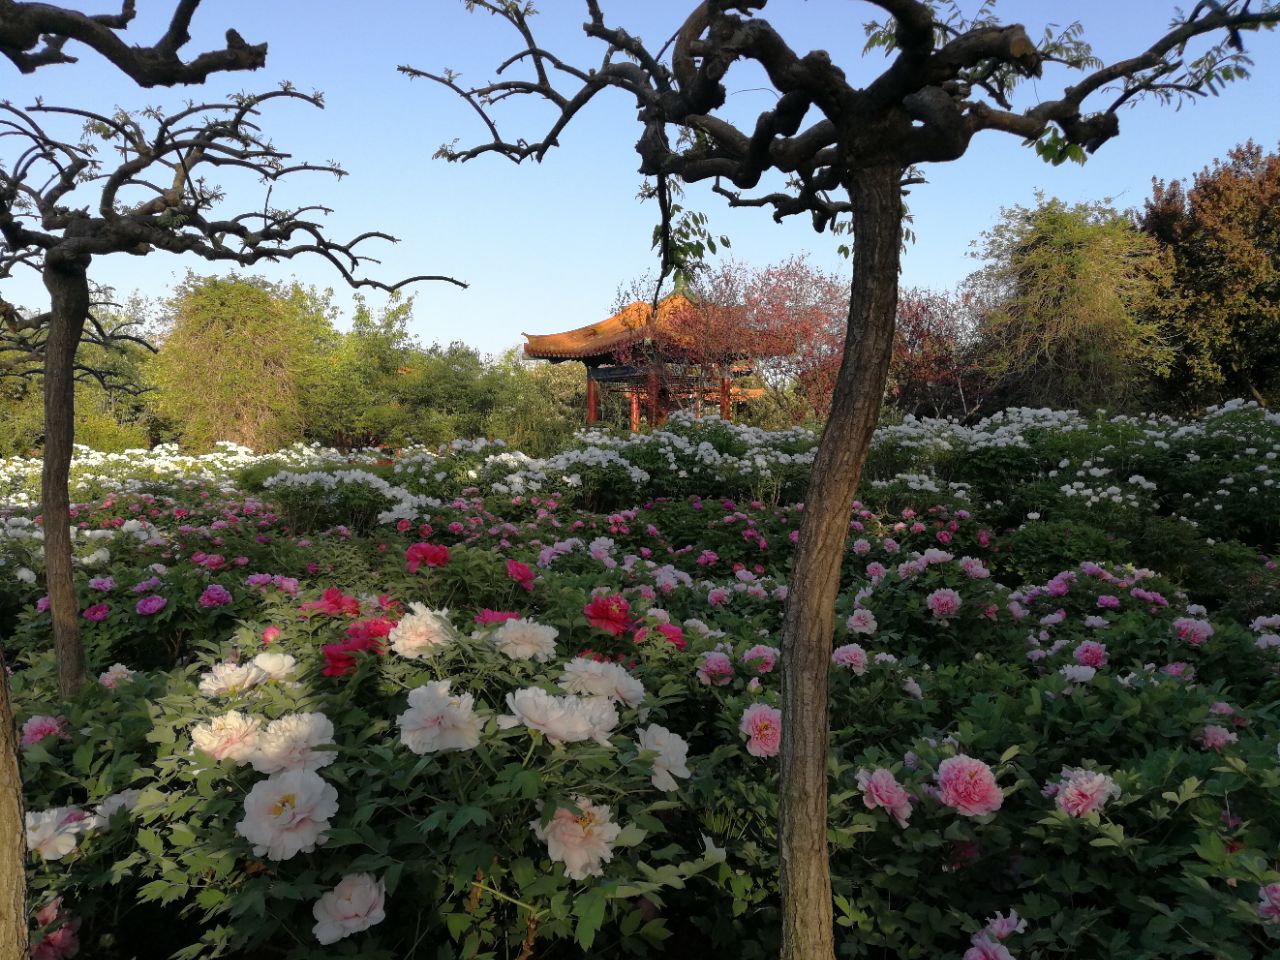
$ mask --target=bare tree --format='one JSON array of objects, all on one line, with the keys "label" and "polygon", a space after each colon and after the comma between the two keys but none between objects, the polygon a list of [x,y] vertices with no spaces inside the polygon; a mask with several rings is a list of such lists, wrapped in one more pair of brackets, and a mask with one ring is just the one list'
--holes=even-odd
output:
[{"label": "bare tree", "polygon": [[203,83],[211,73],[256,69],[266,64],[267,44],[248,45],[234,29],[227,30],[225,49],[205,52],[188,61],[181,60],[180,49],[190,41],[189,27],[201,0],[178,0],[166,31],[156,43],[148,47],[128,44],[120,35],[136,17],[136,0],[122,0],[120,13],[91,15],[46,3],[0,0],[0,53],[27,75],[44,66],[77,62],[77,58],[64,50],[68,41],[79,43],[99,53],[143,88]]},{"label": "bare tree", "polygon": [[[492,154],[517,162],[543,159],[578,112],[605,90],[620,90],[635,101],[641,128],[636,145],[642,175],[653,178],[668,221],[668,179],[709,182],[731,205],[771,208],[775,219],[804,214],[822,231],[843,221],[855,239],[847,337],[828,422],[815,460],[792,571],[783,638],[783,727],[779,834],[784,957],[824,960],[835,955],[827,849],[827,685],[836,591],[851,507],[881,403],[893,342],[904,213],[903,185],[919,182],[916,166],[963,157],[975,135],[988,131],[1016,135],[1052,162],[1083,158],[1119,133],[1119,110],[1145,96],[1169,102],[1213,92],[1225,82],[1248,74],[1240,32],[1274,25],[1280,18],[1276,0],[1201,0],[1133,57],[1104,65],[1093,56],[1077,24],[1033,42],[1022,25],[999,23],[988,1],[971,20],[945,0],[867,0],[888,22],[870,27],[868,49],[880,47],[890,56],[888,67],[862,85],[854,84],[826,50],[798,53],[760,12],[766,0],[707,0],[695,4],[672,39],[659,50],[606,20],[599,0],[586,0],[585,34],[604,45],[603,59],[593,67],[573,65],[538,43],[531,26],[532,5],[522,0],[467,0],[467,8],[486,12],[514,29],[516,46],[488,83],[465,87],[457,74],[401,67],[409,76],[429,78],[459,95],[481,119],[490,139],[466,149],[446,144],[436,156],[459,162]],[[779,98],[747,129],[724,119],[729,69],[747,61],[762,67]],[[521,96],[547,101],[556,109],[551,124],[538,136],[506,136],[494,109]],[[1016,86],[1054,63],[1082,74],[1059,95],[1024,108],[1013,104]],[[748,195],[771,170],[785,176],[784,188]],[[1216,35],[1207,48],[1193,56],[1188,43],[1206,34]],[[829,25],[834,35],[858,33],[855,22]]]},{"label": "bare tree", "polygon": [[[153,110],[140,117],[124,113],[108,116],[78,109],[37,105],[26,110],[0,102],[0,141],[11,148],[0,170],[0,280],[21,266],[39,271],[50,296],[50,311],[26,321],[47,331],[44,341],[45,439],[41,494],[47,581],[61,692],[69,697],[84,681],[85,669],[72,576],[67,477],[71,458],[76,355],[91,309],[89,270],[93,257],[117,253],[141,256],[157,251],[183,253],[244,266],[314,254],[327,260],[351,286],[392,290],[419,280],[459,281],[437,276],[417,276],[389,284],[356,276],[371,259],[356,251],[369,239],[396,240],[376,230],[342,243],[328,238],[318,218],[330,211],[319,204],[280,209],[270,206],[270,186],[294,174],[309,172],[344,175],[336,164],[296,162],[267,139],[258,123],[262,107],[274,101],[294,101],[320,107],[321,98],[286,88],[268,93],[192,105],[166,117]],[[267,183],[267,200],[259,208],[227,215],[223,189],[205,179],[206,171],[241,172]],[[80,141],[60,140],[41,125],[46,120],[72,122],[87,133]],[[104,163],[94,139],[103,141],[116,158]],[[93,195],[94,209],[71,205],[87,194]]]}]

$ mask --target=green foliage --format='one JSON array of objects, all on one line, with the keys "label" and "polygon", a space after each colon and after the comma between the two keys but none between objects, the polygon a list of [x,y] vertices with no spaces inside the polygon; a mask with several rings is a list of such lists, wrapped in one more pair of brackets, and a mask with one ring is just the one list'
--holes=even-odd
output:
[{"label": "green foliage", "polygon": [[1165,371],[1170,358],[1155,321],[1169,292],[1170,270],[1167,257],[1122,214],[1101,202],[1068,206],[1060,200],[1040,198],[1035,208],[1014,207],[1003,211],[1003,221],[983,235],[979,252],[989,265],[969,279],[971,288],[985,306],[978,333],[978,352],[992,381],[995,406],[1014,404],[1088,409],[1132,407],[1143,395],[1151,376]]}]

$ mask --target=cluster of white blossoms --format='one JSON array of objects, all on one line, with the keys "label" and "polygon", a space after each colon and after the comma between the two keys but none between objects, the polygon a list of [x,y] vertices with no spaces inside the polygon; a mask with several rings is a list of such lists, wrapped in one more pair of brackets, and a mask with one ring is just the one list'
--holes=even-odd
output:
[{"label": "cluster of white blossoms", "polygon": [[383,478],[366,470],[347,470],[298,472],[282,471],[264,481],[264,487],[271,489],[299,489],[305,491],[309,499],[335,503],[343,487],[358,486],[384,497],[388,507],[378,515],[378,523],[394,523],[402,519],[413,520],[426,508],[436,509],[444,505],[441,500],[413,493],[403,487],[391,484]]},{"label": "cluster of white blossoms", "polygon": [[409,708],[397,718],[401,741],[414,753],[421,755],[439,752],[469,750],[478,746],[485,717],[475,712],[473,697],[470,693],[451,694],[451,680],[440,680],[412,689],[408,695]]},{"label": "cluster of white blossoms", "polygon": [[565,663],[558,685],[568,693],[620,703],[632,709],[638,708],[646,696],[643,684],[621,665],[612,662],[598,661],[582,657],[577,657]]},{"label": "cluster of white blossoms", "polygon": [[509,729],[521,724],[544,735],[551,743],[560,744],[593,740],[603,745],[608,745],[610,736],[619,723],[619,716],[613,702],[607,698],[598,696],[582,697],[573,695],[557,696],[535,686],[510,692],[505,699],[511,713],[498,716],[497,723],[500,728]]},{"label": "cluster of white blossoms", "polygon": [[213,664],[209,670],[201,675],[198,688],[204,696],[229,698],[243,694],[260,685],[271,681],[287,683],[296,668],[296,658],[286,654],[269,652],[259,654],[246,663],[224,661]]},{"label": "cluster of white blossoms", "polygon": [[55,861],[63,858],[75,849],[81,836],[107,828],[118,811],[131,812],[136,806],[141,795],[140,791],[131,789],[109,795],[90,812],[74,806],[58,807],[40,811],[25,811],[25,839],[27,849],[48,861]]},{"label": "cluster of white blossoms", "polygon": [[264,728],[262,719],[233,710],[193,727],[192,742],[196,750],[217,761],[231,759],[238,765],[248,764],[261,773],[272,774],[294,769],[317,770],[336,760],[336,753],[323,747],[334,745],[334,729],[330,720],[320,712],[288,714],[271,721]]},{"label": "cluster of white blossoms", "polygon": [[448,617],[448,609],[433,610],[418,602],[414,602],[387,636],[391,649],[400,656],[411,659],[437,654],[457,640],[459,636]]}]

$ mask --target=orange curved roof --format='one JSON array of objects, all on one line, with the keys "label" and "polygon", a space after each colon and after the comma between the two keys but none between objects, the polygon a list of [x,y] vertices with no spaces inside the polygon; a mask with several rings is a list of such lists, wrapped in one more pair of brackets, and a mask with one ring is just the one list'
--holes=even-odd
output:
[{"label": "orange curved roof", "polygon": [[689,342],[691,338],[681,332],[679,320],[680,313],[694,306],[686,296],[677,293],[664,298],[658,305],[656,321],[651,324],[652,308],[648,302],[634,302],[613,316],[593,324],[560,333],[538,335],[525,333],[524,351],[527,356],[543,359],[580,359],[607,354],[619,348],[655,336],[674,343]]}]

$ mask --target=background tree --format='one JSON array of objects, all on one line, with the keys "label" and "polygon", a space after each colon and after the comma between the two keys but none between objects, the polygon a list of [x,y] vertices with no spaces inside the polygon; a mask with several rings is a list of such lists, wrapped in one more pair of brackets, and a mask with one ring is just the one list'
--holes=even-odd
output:
[{"label": "background tree", "polygon": [[299,439],[337,338],[319,296],[296,285],[281,287],[258,278],[189,276],[168,301],[163,326],[163,348],[148,366],[151,381],[157,388],[155,410],[173,424],[181,444],[206,451],[218,440],[230,440],[260,451],[273,450]]},{"label": "background tree", "polygon": [[129,45],[121,36],[136,16],[136,0],[122,0],[120,13],[91,15],[46,3],[0,0],[0,51],[21,73],[29,73],[47,65],[76,63],[77,58],[64,50],[68,42],[79,43],[97,52],[142,87],[203,83],[214,72],[258,69],[265,64],[267,44],[248,45],[235,30],[227,30],[225,49],[205,52],[188,61],[181,60],[180,49],[190,41],[189,28],[201,0],[179,0],[164,35],[152,46]]},{"label": "background tree", "polygon": [[1166,370],[1170,354],[1160,335],[1159,318],[1173,293],[1169,258],[1122,213],[1103,203],[1068,204],[1042,196],[1034,208],[1016,206],[1002,211],[1002,221],[981,236],[978,254],[989,262],[967,282],[982,314],[978,330],[980,361],[991,382],[991,405],[997,408],[1020,405],[1086,409],[1131,407],[1149,388],[1151,380]]},{"label": "background tree", "polygon": [[1247,396],[1265,405],[1280,400],[1280,153],[1268,153],[1250,140],[1196,175],[1188,188],[1179,182],[1153,181],[1153,196],[1147,200],[1141,219],[1142,228],[1171,254],[1178,297],[1176,308],[1167,319],[1167,333],[1175,354],[1169,377],[1170,394],[1184,402],[1219,402],[1230,397]]},{"label": "background tree", "polygon": [[[355,249],[367,239],[395,239],[379,232],[367,232],[346,243],[330,240],[316,218],[326,210],[318,204],[282,210],[265,203],[252,210],[226,212],[224,189],[204,179],[206,170],[245,175],[270,184],[299,172],[343,173],[336,165],[296,163],[268,140],[259,125],[261,108],[274,100],[298,101],[319,107],[321,99],[287,89],[210,104],[192,105],[167,117],[153,110],[141,118],[122,113],[106,116],[78,109],[38,105],[26,110],[0,102],[0,139],[11,149],[0,169],[0,278],[23,266],[39,271],[50,295],[51,309],[31,320],[35,328],[45,327],[45,439],[41,495],[47,584],[61,691],[69,697],[84,681],[85,670],[72,577],[67,480],[72,450],[76,356],[90,307],[89,268],[94,257],[110,254],[187,253],[244,266],[309,254],[326,258],[352,286],[393,287],[355,275],[366,259]],[[36,117],[72,124],[84,133],[80,139],[59,140]],[[110,147],[100,153],[95,140]]]},{"label": "background tree", "polygon": [[[401,69],[444,85],[482,116],[490,139],[468,149],[446,144],[437,155],[459,162],[493,154],[515,162],[546,157],[568,123],[602,91],[620,90],[633,100],[641,128],[636,145],[642,174],[654,178],[667,223],[669,180],[708,181],[733,205],[771,208],[777,217],[806,214],[820,231],[847,214],[855,243],[845,346],[827,422],[813,468],[793,564],[782,645],[783,704],[779,837],[783,957],[822,960],[834,956],[831,892],[827,851],[827,685],[836,593],[851,507],[879,411],[893,342],[904,213],[901,192],[905,182],[919,182],[915,166],[963,157],[976,133],[994,131],[1019,136],[1048,160],[1082,159],[1119,132],[1119,110],[1146,95],[1168,100],[1205,93],[1246,72],[1240,32],[1274,24],[1280,16],[1274,1],[1201,0],[1135,57],[1103,65],[1094,57],[1075,25],[1033,42],[1022,25],[998,23],[988,3],[969,21],[955,7],[916,0],[870,0],[890,20],[870,29],[870,49],[881,48],[892,58],[887,69],[859,86],[826,50],[800,54],[760,15],[764,0],[708,0],[694,5],[668,45],[658,49],[605,20],[599,0],[586,0],[585,33],[605,46],[603,60],[591,67],[571,64],[536,41],[525,2],[467,0],[467,8],[486,12],[514,28],[517,47],[490,82],[464,87],[456,73]],[[741,61],[762,67],[779,99],[744,130],[725,117],[726,75]],[[555,116],[540,136],[505,136],[492,111],[528,95],[552,104]],[[1012,99],[1021,79],[1040,75],[1048,63],[1084,73],[1058,96],[1018,108]],[[786,178],[778,188],[747,196],[771,170]],[[1206,50],[1191,53],[1188,42],[1211,32],[1221,38]],[[828,34],[849,37],[851,24],[832,24]]]},{"label": "background tree", "polygon": [[977,349],[974,313],[969,296],[919,289],[900,290],[893,351],[890,362],[886,400],[903,413],[919,416],[966,418],[981,405],[982,383],[976,356]]}]

